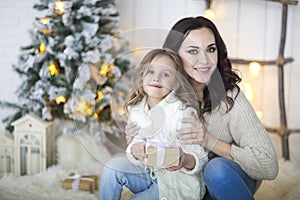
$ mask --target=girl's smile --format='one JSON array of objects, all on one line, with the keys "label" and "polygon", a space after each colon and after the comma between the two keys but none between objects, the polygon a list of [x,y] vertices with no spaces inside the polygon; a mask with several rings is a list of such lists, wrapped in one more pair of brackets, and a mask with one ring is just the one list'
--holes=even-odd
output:
[{"label": "girl's smile", "polygon": [[174,89],[176,84],[175,72],[175,64],[172,59],[167,56],[158,56],[160,57],[155,57],[151,62],[143,77],[143,88],[145,92],[147,95],[147,101],[150,108],[151,108],[157,104]]}]

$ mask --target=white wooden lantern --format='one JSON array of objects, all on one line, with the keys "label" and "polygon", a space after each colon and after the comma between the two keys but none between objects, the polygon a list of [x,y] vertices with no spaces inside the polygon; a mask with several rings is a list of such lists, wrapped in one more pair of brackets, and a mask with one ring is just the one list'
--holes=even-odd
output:
[{"label": "white wooden lantern", "polygon": [[46,122],[42,120],[36,116],[32,114],[28,114],[12,123],[14,127],[15,145],[15,175],[29,175],[41,172],[46,170],[46,168],[54,164],[56,160],[56,152],[55,148],[56,140],[55,134],[54,127],[52,122]]},{"label": "white wooden lantern", "polygon": [[2,176],[7,173],[13,173],[14,171],[14,144],[13,135],[7,132],[3,132],[5,133],[0,133],[0,176]]}]

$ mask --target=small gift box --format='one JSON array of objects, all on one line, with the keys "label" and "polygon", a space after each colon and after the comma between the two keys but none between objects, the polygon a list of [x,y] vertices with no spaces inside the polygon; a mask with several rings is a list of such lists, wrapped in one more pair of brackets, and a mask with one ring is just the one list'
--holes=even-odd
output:
[{"label": "small gift box", "polygon": [[92,193],[96,190],[98,190],[98,185],[99,180],[97,175],[83,174],[70,173],[69,176],[64,179],[61,184],[62,188],[66,189],[79,190],[88,191]]},{"label": "small gift box", "polygon": [[179,164],[179,160],[180,152],[179,148],[159,148],[151,147],[151,146],[146,148],[147,160],[147,165],[150,166],[158,168],[162,168],[174,166],[178,166]]}]

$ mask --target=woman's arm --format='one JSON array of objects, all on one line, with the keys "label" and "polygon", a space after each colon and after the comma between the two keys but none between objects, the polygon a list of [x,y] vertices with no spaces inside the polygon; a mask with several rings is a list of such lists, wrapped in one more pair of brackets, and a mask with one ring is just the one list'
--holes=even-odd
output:
[{"label": "woman's arm", "polygon": [[231,155],[231,144],[225,142],[220,140],[207,132],[204,126],[200,120],[198,118],[196,114],[193,114],[193,117],[183,118],[182,123],[191,124],[194,126],[186,127],[180,130],[179,139],[185,144],[198,144],[210,150],[216,154],[222,157],[224,157],[232,160],[233,159]]},{"label": "woman's arm", "polygon": [[220,140],[217,138],[208,133],[206,133],[205,138],[202,144],[205,148],[211,151],[217,155],[223,157],[227,158],[228,159],[233,160],[233,158],[231,155],[231,144],[225,142]]},{"label": "woman's arm", "polygon": [[[182,151],[181,162],[179,167],[181,167],[184,172],[189,174],[193,174],[203,169],[204,165],[208,162],[207,153],[204,149],[200,144],[196,143],[196,144],[192,143],[188,144],[189,143],[185,143],[180,139],[181,135],[179,132],[178,139],[179,139],[178,144],[181,147]],[[182,110],[182,118],[191,118],[193,117],[193,113],[197,113],[195,112],[197,111],[190,107],[186,108],[188,109]],[[194,127],[190,124],[181,122],[182,123],[179,123],[178,131],[185,129],[191,128]]]},{"label": "woman's arm", "polygon": [[[214,124],[210,124],[210,131],[216,131],[214,132],[208,133],[203,125],[196,117],[183,119],[183,123],[188,123],[193,125],[193,127],[180,130],[180,138],[184,144],[201,144],[208,149],[220,156],[233,160],[240,165],[251,178],[260,180],[264,179],[271,180],[277,176],[278,172],[278,163],[277,156],[270,137],[257,117],[252,107],[241,91],[235,100],[235,103],[231,110],[225,114],[218,112],[212,114]],[[220,140],[217,136],[222,133],[223,140],[232,141],[230,144]]]},{"label": "woman's arm", "polygon": [[138,124],[130,122],[126,124],[125,128],[125,132],[127,143],[128,144],[130,144],[135,135],[137,135],[138,130],[141,129],[136,125]]},{"label": "woman's arm", "polygon": [[249,102],[241,91],[235,100],[235,104],[229,114],[230,114],[229,129],[235,143],[232,144],[231,150],[231,154],[234,159],[234,161],[241,165],[241,166],[247,173],[251,177],[257,179],[271,180],[276,178],[279,170],[278,165],[278,160],[276,152],[271,140],[270,136],[267,132],[258,118],[253,108]]},{"label": "woman's arm", "polygon": [[131,142],[127,147],[126,150],[126,154],[128,159],[132,164],[136,165],[143,166],[143,161],[146,156],[145,151],[145,144],[146,144],[145,140],[142,139],[137,136],[135,136]]}]

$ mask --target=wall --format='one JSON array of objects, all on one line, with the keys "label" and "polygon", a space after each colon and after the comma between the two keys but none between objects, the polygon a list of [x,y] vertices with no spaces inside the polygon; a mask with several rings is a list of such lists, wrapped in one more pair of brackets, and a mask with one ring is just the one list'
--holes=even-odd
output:
[{"label": "wall", "polygon": [[[32,8],[34,3],[38,1],[34,0],[28,0],[24,1],[18,0],[6,0],[0,2],[0,25],[1,29],[0,34],[0,64],[1,68],[0,89],[0,100],[2,101],[17,102],[18,100],[15,92],[17,88],[21,82],[19,78],[18,74],[13,71],[12,66],[13,64],[17,64],[17,58],[20,51],[20,47],[30,44],[30,40],[29,29],[33,26],[33,22],[38,13]],[[0,108],[0,132],[4,131],[5,126],[2,122],[2,119],[8,116],[8,114],[13,113],[12,110]]]},{"label": "wall", "polygon": [[[278,53],[281,27],[281,4],[277,3],[259,0],[218,0],[213,2],[212,7],[216,13],[216,17],[214,20],[227,46],[230,57],[235,58],[255,59],[264,60],[272,60],[276,59]],[[121,15],[121,25],[125,35],[130,39],[132,52],[139,58],[150,48],[156,47],[160,47],[168,31],[176,21],[185,16],[192,16],[203,15],[205,6],[205,0],[117,0],[117,4]],[[32,26],[34,19],[39,13],[32,8],[33,3],[37,0],[7,0],[0,3],[0,48],[2,77],[0,79],[0,100],[17,101],[15,93],[17,87],[21,82],[16,74],[12,70],[12,64],[16,64],[19,48],[30,43],[30,39],[28,31]],[[300,103],[300,86],[299,82],[300,72],[300,50],[298,49],[300,45],[300,40],[297,38],[300,34],[300,5],[296,6],[289,6],[288,26],[285,56],[295,58],[294,62],[285,66],[285,95],[288,124],[289,128],[300,128],[300,122],[298,101]],[[275,128],[279,127],[278,85],[277,87],[277,69],[273,66],[267,66],[262,69],[261,76],[256,80],[252,81],[256,92],[256,96],[252,104],[256,109],[262,110],[264,114],[262,120],[264,124]],[[291,148],[295,148],[300,142],[300,134],[291,136]],[[244,66],[236,66],[241,71],[244,81],[250,81],[247,72],[248,68]],[[1,119],[7,116],[11,111],[1,108],[0,115]],[[280,145],[278,136],[272,136],[279,152],[280,150]],[[0,122],[0,132],[4,129],[4,125]],[[294,150],[292,156],[296,155]]]}]

